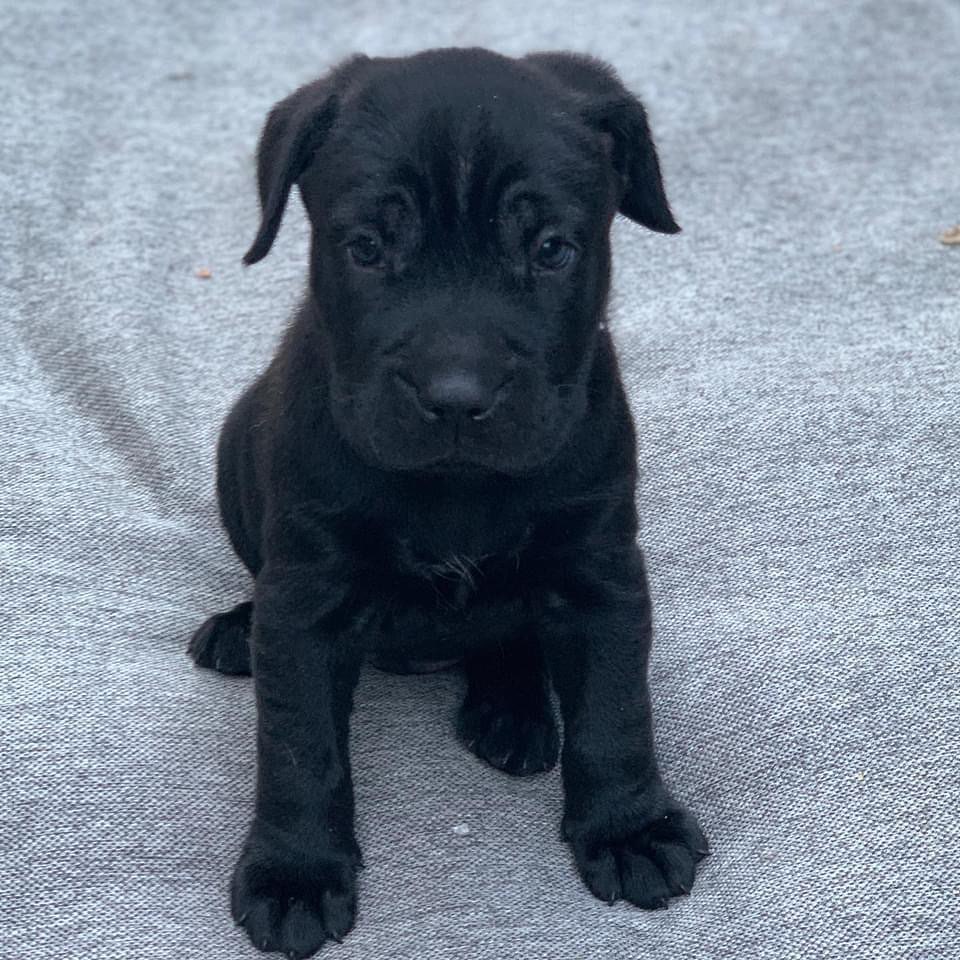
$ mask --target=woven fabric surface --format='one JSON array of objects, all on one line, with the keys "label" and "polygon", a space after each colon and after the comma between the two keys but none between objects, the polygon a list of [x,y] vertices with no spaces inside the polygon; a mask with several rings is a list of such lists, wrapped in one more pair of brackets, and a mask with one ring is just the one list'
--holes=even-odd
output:
[{"label": "woven fabric surface", "polygon": [[0,362],[0,959],[5,960],[221,960],[258,955],[229,921],[225,887],[253,806],[254,708],[251,683],[193,669],[183,648],[204,617],[245,597],[250,587],[218,524],[212,483],[215,436],[232,399],[265,364],[302,289],[308,237],[299,204],[291,208],[270,259],[247,271],[239,263],[257,222],[252,156],[263,115],[276,100],[351,52],[400,53],[438,45],[486,45],[507,53],[568,47],[607,57],[647,102],[672,203],[684,233],[666,238],[618,221],[612,318],[639,432],[641,529],[654,591],[656,644],[651,669],[660,757],[669,784],[700,815],[714,846],[691,896],[653,915],[592,900],[558,837],[559,776],[514,780],[490,770],[455,744],[450,720],[463,689],[457,676],[396,677],[364,673],[352,732],[359,834],[366,855],[357,928],[330,958],[557,960],[665,958],[944,960],[960,957],[960,674],[958,480],[960,453],[960,250],[936,239],[960,219],[960,7],[952,0],[747,0],[739,5],[665,1],[535,5],[418,3],[12,3],[0,5]]}]

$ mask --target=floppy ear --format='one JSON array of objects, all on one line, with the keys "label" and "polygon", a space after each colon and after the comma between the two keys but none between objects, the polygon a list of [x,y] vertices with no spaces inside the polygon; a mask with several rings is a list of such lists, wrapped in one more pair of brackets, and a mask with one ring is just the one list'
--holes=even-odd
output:
[{"label": "floppy ear", "polygon": [[340,110],[340,97],[348,82],[370,61],[366,56],[356,55],[343,62],[323,78],[303,86],[275,105],[268,115],[259,143],[257,173],[262,215],[260,227],[252,245],[242,259],[248,265],[258,262],[268,253],[279,229],[290,190],[309,166],[337,118]]},{"label": "floppy ear", "polygon": [[665,195],[659,163],[644,108],[640,101],[624,87],[612,67],[590,56],[559,52],[528,55],[526,60],[549,74],[580,101],[583,120],[601,135],[609,150],[611,162],[623,185],[619,206],[619,212],[636,222],[661,233],[676,233],[681,229],[674,219]]},{"label": "floppy ear", "polygon": [[257,175],[262,215],[259,230],[250,248],[243,257],[243,262],[248,265],[258,262],[268,253],[278,232],[291,188],[308,166],[336,118],[339,107],[338,99],[327,80],[320,80],[302,87],[273,107],[268,116],[260,138],[257,159]]}]

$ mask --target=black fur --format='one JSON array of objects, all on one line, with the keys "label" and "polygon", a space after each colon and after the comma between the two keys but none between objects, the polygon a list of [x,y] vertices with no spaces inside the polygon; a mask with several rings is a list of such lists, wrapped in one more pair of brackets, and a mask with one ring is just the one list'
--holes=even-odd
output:
[{"label": "black fur", "polygon": [[354,687],[364,657],[414,669],[424,661],[462,660],[469,688],[455,728],[464,745],[493,765],[518,776],[548,769],[557,761],[560,737],[549,699],[549,681],[558,695],[563,721],[564,834],[585,883],[597,897],[656,908],[689,889],[707,842],[695,821],[666,791],[656,767],[646,673],[651,631],[649,594],[636,537],[634,432],[605,318],[610,266],[609,226],[616,211],[660,232],[676,232],[643,108],[604,63],[565,53],[511,59],[481,50],[439,50],[404,59],[355,58],[276,105],[267,120],[257,157],[263,222],[245,261],[255,263],[270,250],[292,185],[298,186],[312,225],[309,283],[302,305],[269,368],[238,401],[220,435],[218,485],[222,517],[236,551],[255,578],[253,602],[207,621],[190,644],[195,662],[231,673],[248,671],[250,643],[258,706],[258,778],[255,816],[232,883],[232,913],[258,947],[302,957],[350,931],[360,853],[354,834],[348,729]]}]

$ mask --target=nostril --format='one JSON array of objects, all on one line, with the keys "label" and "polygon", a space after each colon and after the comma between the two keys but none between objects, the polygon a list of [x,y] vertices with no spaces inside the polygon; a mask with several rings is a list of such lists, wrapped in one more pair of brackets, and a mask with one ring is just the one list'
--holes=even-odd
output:
[{"label": "nostril", "polygon": [[401,372],[394,372],[394,380],[401,392],[413,401],[422,416],[430,423],[440,419],[442,412],[434,406],[425,403],[419,388],[413,380]]},{"label": "nostril", "polygon": [[468,416],[473,420],[478,422],[486,419],[491,416],[497,406],[503,397],[514,378],[513,374],[508,374],[494,390],[487,406],[483,407],[476,407],[468,411]]},{"label": "nostril", "polygon": [[404,392],[411,392],[415,394],[419,394],[419,390],[416,385],[408,376],[401,372],[395,371],[393,375],[395,380]]}]

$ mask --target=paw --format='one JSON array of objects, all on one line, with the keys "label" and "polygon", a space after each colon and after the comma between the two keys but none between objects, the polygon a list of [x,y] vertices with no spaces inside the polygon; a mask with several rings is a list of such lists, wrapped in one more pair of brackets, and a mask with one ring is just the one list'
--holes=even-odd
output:
[{"label": "paw", "polygon": [[342,941],[354,924],[356,909],[356,856],[332,854],[322,857],[280,855],[265,846],[249,842],[235,869],[231,890],[231,912],[236,923],[245,929],[253,945],[263,951],[277,951],[294,960],[313,956],[327,940]]},{"label": "paw", "polygon": [[591,832],[578,837],[568,827],[565,832],[572,848],[577,867],[586,885],[596,897],[611,904],[622,898],[644,909],[666,908],[671,897],[688,894],[693,886],[697,863],[708,854],[708,843],[696,820],[688,811],[676,804],[646,819],[639,818],[635,826],[617,830],[615,836],[606,836],[601,832]]},{"label": "paw", "polygon": [[241,675],[251,675],[251,659],[249,642],[252,614],[252,602],[238,604],[233,610],[212,616],[193,634],[188,646],[188,654],[198,666],[213,669],[226,674]]},{"label": "paw", "polygon": [[487,700],[481,700],[474,702],[465,702],[459,711],[457,722],[457,735],[460,741],[477,756],[491,765],[512,775],[523,776],[551,770],[556,763],[559,751],[559,736],[556,723],[548,704],[540,702],[532,705],[521,706]]}]

